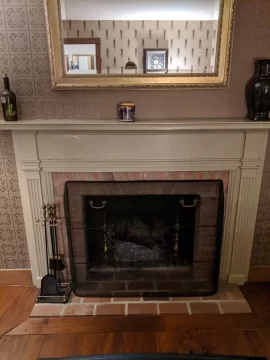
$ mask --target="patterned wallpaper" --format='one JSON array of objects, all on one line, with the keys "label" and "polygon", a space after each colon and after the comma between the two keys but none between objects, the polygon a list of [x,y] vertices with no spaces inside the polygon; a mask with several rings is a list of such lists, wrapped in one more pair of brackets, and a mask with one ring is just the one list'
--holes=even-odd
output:
[{"label": "patterned wallpaper", "polygon": [[24,225],[24,221],[19,187],[12,138],[11,133],[6,131],[1,131],[0,134],[0,268],[6,269],[25,268],[30,268],[28,251]]},{"label": "patterned wallpaper", "polygon": [[[56,92],[51,90],[43,5],[43,0],[0,0],[0,73],[7,71],[11,78],[11,84],[18,97],[19,109],[21,118],[29,118],[52,119],[56,118],[89,119],[108,119],[116,117],[116,104],[125,101],[134,101],[137,107],[136,111],[137,117],[142,119],[153,118],[219,118],[230,118],[245,117],[246,109],[244,93],[246,83],[253,73],[253,59],[259,57],[270,57],[270,29],[269,25],[270,11],[270,0],[238,0],[231,74],[230,88],[222,90],[198,90],[194,91],[186,90],[160,90],[134,91],[130,90],[100,91],[70,91]],[[261,216],[259,210],[252,261],[253,265],[265,264],[270,266],[270,232],[266,230],[269,223],[268,216],[270,188],[270,168],[270,144],[267,155],[261,195],[260,209],[267,209],[267,215]],[[6,196],[7,202],[7,211],[11,208],[10,198]],[[16,267],[18,263],[18,252],[15,253]]]},{"label": "patterned wallpaper", "polygon": [[143,73],[143,48],[154,48],[168,49],[168,66],[169,72],[175,73],[180,72],[186,72],[207,73],[214,72],[213,64],[215,64],[218,21],[73,21],[65,20],[63,23],[63,36],[69,38],[100,38],[101,42],[102,73],[118,74],[125,73],[125,66],[128,61],[133,61],[137,65],[138,73]]}]

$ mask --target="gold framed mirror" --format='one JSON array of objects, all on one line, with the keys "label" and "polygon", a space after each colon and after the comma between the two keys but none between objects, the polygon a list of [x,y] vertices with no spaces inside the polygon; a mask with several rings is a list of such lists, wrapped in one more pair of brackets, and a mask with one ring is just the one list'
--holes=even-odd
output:
[{"label": "gold framed mirror", "polygon": [[221,88],[228,87],[232,47],[233,28],[236,0],[138,0],[134,2],[123,0],[45,0],[47,32],[48,37],[52,85],[54,89],[94,88],[98,89],[119,88],[148,89],[171,88]]}]

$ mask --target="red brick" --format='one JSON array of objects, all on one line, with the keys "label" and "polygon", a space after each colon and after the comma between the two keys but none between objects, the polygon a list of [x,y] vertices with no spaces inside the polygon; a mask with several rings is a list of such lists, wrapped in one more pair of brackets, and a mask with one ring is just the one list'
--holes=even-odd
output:
[{"label": "red brick", "polygon": [[69,303],[80,303],[82,299],[81,297],[77,297],[75,294],[71,294],[69,301]]},{"label": "red brick", "polygon": [[160,314],[188,314],[188,311],[186,303],[161,303],[160,305],[159,303]]},{"label": "red brick", "polygon": [[145,297],[142,299],[146,302],[151,301],[162,302],[167,301],[167,302],[171,299],[167,296],[161,297],[156,296],[153,296],[149,297]]},{"label": "red brick", "polygon": [[139,180],[143,180],[148,181],[146,180],[150,181],[153,180],[154,174],[153,172],[140,172],[139,175]]},{"label": "red brick", "polygon": [[114,177],[112,173],[104,173],[102,174],[103,176],[104,181],[114,181]]},{"label": "red brick", "polygon": [[114,175],[115,181],[127,181],[129,180],[127,174],[128,173],[121,172],[117,173],[119,172],[115,172]]},{"label": "red brick", "polygon": [[121,271],[123,272],[116,272],[115,275],[115,280],[118,281],[126,281],[135,280],[136,278],[136,274],[129,272],[125,272]]},{"label": "red brick", "polygon": [[141,298],[142,296],[143,291],[116,291],[118,292],[114,292],[113,295],[109,295],[112,297],[116,299],[117,298]]},{"label": "red brick", "polygon": [[229,298],[228,299],[228,294],[227,290],[223,289],[220,289],[215,295],[207,297],[203,297],[203,300],[228,300]]},{"label": "red brick", "polygon": [[228,295],[231,301],[232,300],[245,300],[245,298],[243,294],[239,288],[238,286],[233,285],[229,285],[228,288]]},{"label": "red brick", "polygon": [[149,303],[145,304],[128,304],[128,315],[157,315],[157,304],[155,303]]},{"label": "red brick", "polygon": [[96,315],[125,315],[125,305],[123,304],[102,304],[98,304],[96,310]]},{"label": "red brick", "polygon": [[117,302],[139,302],[141,301],[141,297],[116,297],[112,298],[112,300],[114,303]]},{"label": "red brick", "polygon": [[175,301],[179,302],[180,301],[200,301],[201,299],[201,297],[173,297],[170,299],[174,302]]},{"label": "red brick", "polygon": [[224,314],[228,314],[245,313],[251,313],[252,311],[249,305],[246,301],[230,301],[222,302],[221,300],[220,304]]},{"label": "red brick", "polygon": [[183,286],[182,282],[178,281],[165,281],[163,282],[157,282],[156,285],[158,290],[180,290],[184,287]]},{"label": "red brick", "polygon": [[160,180],[166,181],[166,180],[168,177],[168,172],[155,172],[153,178],[154,181],[159,181],[157,180],[162,181]]},{"label": "red brick", "polygon": [[103,297],[105,298],[97,297],[87,297],[83,298],[83,303],[109,303],[111,302],[111,298],[107,298]]},{"label": "red brick", "polygon": [[65,306],[64,314],[62,315],[67,316],[84,316],[93,315],[93,305],[85,304],[71,304]]},{"label": "red brick", "polygon": [[200,302],[196,303],[190,303],[190,307],[192,314],[220,314],[220,312],[218,306],[216,302]]},{"label": "red brick", "polygon": [[99,291],[107,292],[114,291],[118,291],[125,290],[125,283],[123,282],[101,282],[100,285]]},{"label": "red brick", "polygon": [[55,304],[36,304],[33,309],[31,314],[30,317],[56,317],[60,316],[60,314],[64,306],[65,305]]},{"label": "red brick", "polygon": [[139,173],[137,172],[131,172],[127,173],[128,180],[131,181],[138,181],[139,177]]},{"label": "red brick", "polygon": [[95,271],[97,272],[91,271],[89,271],[88,274],[88,279],[91,281],[112,281],[114,277],[114,273],[112,272],[101,272]]},{"label": "red brick", "polygon": [[130,282],[128,285],[128,289],[131,290],[152,290],[153,288],[153,284],[152,282],[138,281],[136,282]]}]

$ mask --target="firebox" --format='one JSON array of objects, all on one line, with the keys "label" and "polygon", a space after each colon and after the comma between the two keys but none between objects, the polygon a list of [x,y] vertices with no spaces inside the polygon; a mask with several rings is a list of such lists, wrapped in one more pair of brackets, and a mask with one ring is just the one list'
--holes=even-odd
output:
[{"label": "firebox", "polygon": [[205,180],[203,181],[157,181],[87,182],[77,181],[67,182],[65,186],[65,211],[69,243],[72,281],[75,294],[79,296],[104,297],[130,297],[205,296],[214,294],[218,290],[219,267],[222,236],[224,197],[222,180]]}]

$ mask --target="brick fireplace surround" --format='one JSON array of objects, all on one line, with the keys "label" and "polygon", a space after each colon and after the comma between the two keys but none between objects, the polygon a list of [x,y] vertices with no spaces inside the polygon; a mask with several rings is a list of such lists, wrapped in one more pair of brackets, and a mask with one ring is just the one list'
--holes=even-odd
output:
[{"label": "brick fireplace surround", "polygon": [[55,203],[57,207],[57,217],[63,221],[59,230],[59,237],[60,251],[64,256],[67,266],[65,273],[65,279],[70,279],[69,256],[68,243],[64,212],[64,186],[67,181],[97,181],[101,182],[106,181],[165,181],[190,180],[223,180],[224,192],[225,199],[227,193],[229,178],[229,172],[192,172],[144,172],[106,173],[52,173],[52,178]]},{"label": "brick fireplace surround", "polygon": [[[140,120],[133,124],[121,124],[114,120],[82,120],[72,121],[62,120],[26,121],[8,126],[12,132],[20,186],[33,283],[39,287],[42,276],[46,273],[46,262],[43,230],[35,224],[42,216],[42,203],[56,203],[59,218],[63,218],[63,187],[66,180],[115,181],[143,180],[222,179],[226,190],[226,206],[220,270],[220,281],[241,285],[246,281],[248,275],[264,160],[268,135],[269,123],[258,123],[235,120],[184,120],[158,121]],[[61,251],[67,260],[69,258],[64,223],[60,233],[61,243]],[[228,290],[217,295],[219,301],[228,301],[234,299]],[[192,311],[188,303],[183,307]],[[69,277],[68,268],[64,276]],[[219,313],[221,304],[217,303]],[[97,307],[93,305],[94,313]]]}]

